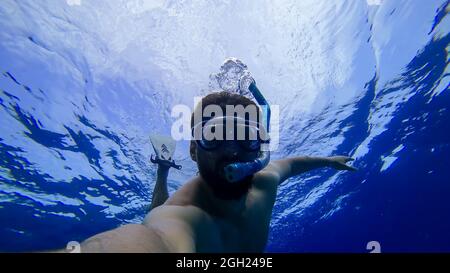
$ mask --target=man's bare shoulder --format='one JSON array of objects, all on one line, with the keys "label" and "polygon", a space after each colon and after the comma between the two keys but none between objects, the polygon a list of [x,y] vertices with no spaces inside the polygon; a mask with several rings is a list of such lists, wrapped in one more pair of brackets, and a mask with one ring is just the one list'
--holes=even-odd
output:
[{"label": "man's bare shoulder", "polygon": [[209,215],[205,211],[195,206],[191,205],[183,205],[165,204],[153,209],[146,217],[144,221],[144,225],[150,224],[154,225],[159,224],[166,221],[178,221],[191,222],[197,218],[202,217],[206,217]]},{"label": "man's bare shoulder", "polygon": [[161,205],[150,212],[143,221],[143,225],[147,227],[158,231],[167,244],[176,252],[196,252],[196,244],[195,237],[199,230],[214,223],[210,215],[203,210],[193,205]]},{"label": "man's bare shoulder", "polygon": [[275,193],[279,183],[280,179],[280,178],[277,165],[271,162],[262,170],[256,173],[253,180],[253,184],[255,189],[260,190],[266,192]]},{"label": "man's bare shoulder", "polygon": [[267,167],[255,174],[253,180],[253,184],[248,196],[248,209],[257,208],[258,210],[269,211],[272,207],[277,195],[277,191],[280,179],[276,170],[269,164]]}]

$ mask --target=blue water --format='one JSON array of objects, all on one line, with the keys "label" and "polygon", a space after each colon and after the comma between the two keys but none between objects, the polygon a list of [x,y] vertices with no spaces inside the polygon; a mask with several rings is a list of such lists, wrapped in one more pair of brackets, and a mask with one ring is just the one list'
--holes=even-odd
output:
[{"label": "blue water", "polygon": [[[448,170],[450,151],[450,110],[448,55],[450,36],[449,1],[327,1],[309,0],[305,1],[283,0],[276,6],[270,1],[183,1],[23,1],[3,0],[0,9],[0,251],[25,251],[63,247],[70,241],[80,241],[92,235],[123,224],[141,221],[150,202],[156,168],[148,161],[152,151],[148,138],[149,133],[170,134],[172,107],[178,104],[193,105],[193,97],[208,93],[209,74],[217,72],[225,57],[236,56],[245,61],[269,103],[280,106],[280,146],[272,155],[274,159],[298,155],[350,155],[356,158],[357,173],[336,172],[328,169],[318,170],[290,179],[280,186],[273,214],[267,252],[368,252],[366,246],[369,241],[378,241],[382,252],[425,252],[450,251],[450,187]],[[174,159],[184,167],[182,171],[172,170],[169,176],[169,192],[173,192],[196,173],[196,166],[188,156],[188,141],[179,141]]]}]

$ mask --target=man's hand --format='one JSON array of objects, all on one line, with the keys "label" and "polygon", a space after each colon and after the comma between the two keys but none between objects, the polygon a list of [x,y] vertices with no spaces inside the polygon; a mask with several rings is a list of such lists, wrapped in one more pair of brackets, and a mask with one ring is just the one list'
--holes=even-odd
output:
[{"label": "man's hand", "polygon": [[153,164],[154,163],[158,164],[158,170],[164,171],[168,171],[170,167],[173,167],[179,170],[181,170],[182,166],[180,165],[175,164],[175,161],[173,160],[165,160],[161,159],[157,156],[156,155],[154,159],[153,157],[154,155],[152,154],[150,158],[150,160]]},{"label": "man's hand", "polygon": [[157,163],[159,168],[164,169],[162,170],[166,170],[170,169],[172,163],[170,161],[164,160],[162,160]]},{"label": "man's hand", "polygon": [[329,166],[335,169],[340,170],[357,171],[357,168],[355,168],[346,164],[347,163],[354,160],[355,159],[345,156],[331,156],[333,157],[328,157],[329,162]]}]

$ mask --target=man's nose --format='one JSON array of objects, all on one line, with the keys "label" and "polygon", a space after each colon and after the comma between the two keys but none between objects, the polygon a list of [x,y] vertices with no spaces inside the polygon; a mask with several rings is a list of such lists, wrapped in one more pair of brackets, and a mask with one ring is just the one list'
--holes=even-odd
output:
[{"label": "man's nose", "polygon": [[241,149],[239,145],[235,142],[233,141],[231,141],[225,145],[225,150],[226,154],[234,158],[238,157],[241,151]]}]

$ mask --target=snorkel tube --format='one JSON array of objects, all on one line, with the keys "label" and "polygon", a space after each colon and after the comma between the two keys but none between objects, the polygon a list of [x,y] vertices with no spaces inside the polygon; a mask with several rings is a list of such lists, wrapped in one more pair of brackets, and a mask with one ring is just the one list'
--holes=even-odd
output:
[{"label": "snorkel tube", "polygon": [[[239,181],[246,177],[255,173],[261,170],[267,166],[270,160],[270,153],[268,147],[270,140],[268,139],[262,143],[261,147],[260,154],[257,159],[249,162],[245,162],[233,163],[228,165],[224,167],[225,177],[229,182],[234,183]],[[242,88],[243,82],[246,81],[248,86],[248,88],[258,103],[261,107],[263,112],[264,121],[267,133],[269,136],[270,115],[271,113],[269,105],[257,87],[255,81],[248,75],[244,75],[240,80],[240,88]]]}]

